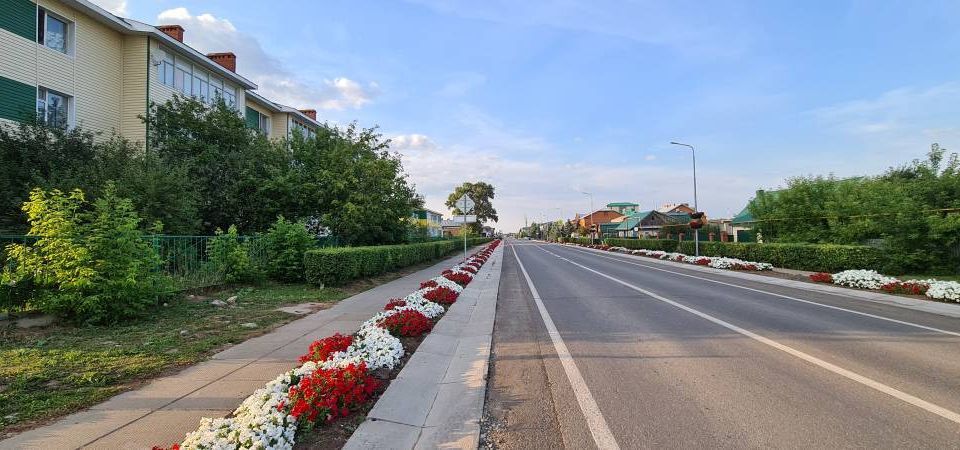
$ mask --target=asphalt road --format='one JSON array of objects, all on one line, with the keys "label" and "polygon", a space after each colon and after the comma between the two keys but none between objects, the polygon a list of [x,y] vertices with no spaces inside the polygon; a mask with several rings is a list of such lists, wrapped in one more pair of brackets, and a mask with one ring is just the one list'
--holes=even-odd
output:
[{"label": "asphalt road", "polygon": [[633,258],[557,245],[508,240],[505,251],[487,402],[487,444],[500,448],[874,448],[960,448],[960,320],[833,295],[777,286],[649,263]]}]

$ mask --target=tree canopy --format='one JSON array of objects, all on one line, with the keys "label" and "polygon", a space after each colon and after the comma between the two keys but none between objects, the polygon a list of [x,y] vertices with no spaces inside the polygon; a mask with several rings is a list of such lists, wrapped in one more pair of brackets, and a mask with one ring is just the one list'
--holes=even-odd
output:
[{"label": "tree canopy", "polygon": [[453,214],[457,215],[464,214],[455,202],[466,193],[475,203],[474,210],[469,213],[477,216],[477,223],[473,224],[474,231],[479,231],[482,224],[488,221],[498,222],[497,210],[493,207],[492,202],[495,196],[495,188],[490,183],[482,182],[466,182],[459,186],[449,195],[445,205],[453,210]]}]

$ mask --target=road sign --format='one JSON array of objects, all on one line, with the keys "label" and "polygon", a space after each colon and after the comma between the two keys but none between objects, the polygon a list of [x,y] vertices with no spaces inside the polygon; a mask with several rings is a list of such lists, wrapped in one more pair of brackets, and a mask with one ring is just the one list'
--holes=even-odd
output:
[{"label": "road sign", "polygon": [[458,223],[473,223],[477,222],[477,216],[475,215],[456,215],[458,216],[454,216],[453,220]]},{"label": "road sign", "polygon": [[470,213],[476,207],[474,200],[464,193],[455,203],[456,207],[460,209],[461,213],[466,214]]}]

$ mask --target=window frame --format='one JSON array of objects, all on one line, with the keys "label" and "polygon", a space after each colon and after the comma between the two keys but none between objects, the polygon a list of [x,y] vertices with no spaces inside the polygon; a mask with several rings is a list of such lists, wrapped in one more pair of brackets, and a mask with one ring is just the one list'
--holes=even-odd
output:
[{"label": "window frame", "polygon": [[72,116],[71,109],[72,97],[61,92],[40,86],[38,86],[36,100],[39,119],[43,124],[51,125],[51,96],[57,97],[61,99],[61,105],[58,109],[62,112],[63,118],[57,121],[59,123],[51,126],[58,126],[64,129],[68,129],[72,127]]},{"label": "window frame", "polygon": [[[73,35],[74,31],[73,22],[62,16],[45,8],[37,6],[37,31],[36,42],[40,45],[68,56],[73,56]],[[63,27],[62,48],[51,46],[48,37],[50,30],[49,21],[51,20],[61,23]]]}]

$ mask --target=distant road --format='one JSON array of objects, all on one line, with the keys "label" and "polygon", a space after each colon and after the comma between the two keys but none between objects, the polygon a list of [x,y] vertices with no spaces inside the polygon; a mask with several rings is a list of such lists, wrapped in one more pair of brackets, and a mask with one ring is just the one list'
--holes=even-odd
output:
[{"label": "distant road", "polygon": [[558,245],[508,240],[504,256],[487,407],[495,424],[488,440],[500,448],[864,448],[960,448],[960,320],[841,296],[763,284],[726,276],[646,263],[641,259]]}]

